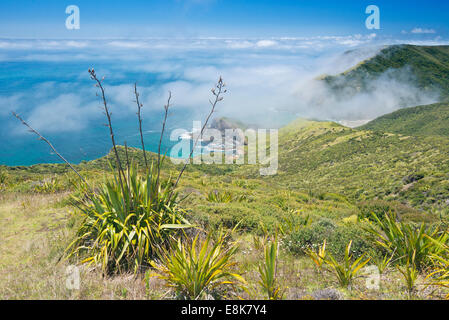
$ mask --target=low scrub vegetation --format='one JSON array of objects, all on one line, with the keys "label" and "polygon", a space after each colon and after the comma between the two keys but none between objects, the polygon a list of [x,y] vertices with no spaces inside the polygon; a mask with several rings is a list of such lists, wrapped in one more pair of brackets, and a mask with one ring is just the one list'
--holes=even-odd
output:
[{"label": "low scrub vegetation", "polygon": [[7,179],[8,177],[6,171],[2,169],[0,169],[0,184],[2,184],[2,185],[7,183]]},{"label": "low scrub vegetation", "polygon": [[346,223],[338,224],[328,218],[323,218],[286,236],[283,240],[285,248],[292,253],[301,255],[310,250],[314,250],[322,245],[324,241],[327,241],[326,250],[328,252],[337,258],[344,258],[347,244],[352,240],[352,252],[354,256],[359,257],[367,252],[373,252],[377,255],[381,254],[381,250],[368,238],[369,233],[363,229],[364,223]]}]

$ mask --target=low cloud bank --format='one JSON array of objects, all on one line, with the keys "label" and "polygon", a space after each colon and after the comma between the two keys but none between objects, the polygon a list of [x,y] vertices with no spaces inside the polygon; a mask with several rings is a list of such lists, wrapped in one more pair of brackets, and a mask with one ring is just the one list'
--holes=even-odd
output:
[{"label": "low cloud bank", "polygon": [[287,38],[271,39],[172,39],[116,40],[112,39],[72,41],[64,40],[0,40],[0,58],[4,61],[19,63],[30,62],[42,63],[48,61],[59,63],[60,70],[64,70],[67,60],[79,62],[80,68],[69,81],[59,82],[56,70],[55,79],[39,80],[29,87],[21,87],[0,95],[0,121],[4,123],[8,110],[13,109],[24,113],[24,117],[41,132],[74,132],[85,129],[89,122],[102,117],[99,101],[95,99],[95,91],[85,70],[80,69],[88,63],[98,63],[97,74],[106,75],[106,90],[113,114],[116,120],[135,114],[132,89],[133,82],[140,78],[139,89],[145,112],[161,111],[169,90],[173,93],[174,110],[184,109],[195,120],[209,108],[208,103],[211,88],[220,74],[225,79],[229,91],[215,116],[227,116],[270,127],[280,126],[297,117],[339,121],[348,124],[361,123],[402,107],[432,103],[438,100],[438,92],[421,92],[415,84],[408,68],[396,72],[394,79],[389,71],[367,85],[367,90],[352,94],[336,93],[316,78],[324,74],[337,74],[376,54],[387,43],[377,41],[375,35],[344,37]]}]

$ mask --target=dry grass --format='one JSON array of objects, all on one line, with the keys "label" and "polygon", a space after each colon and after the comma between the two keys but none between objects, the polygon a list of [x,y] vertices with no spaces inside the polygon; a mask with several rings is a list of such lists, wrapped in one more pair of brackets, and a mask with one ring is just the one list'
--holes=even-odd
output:
[{"label": "dry grass", "polygon": [[66,286],[68,262],[59,260],[66,246],[72,238],[74,233],[73,217],[68,207],[58,207],[58,205],[67,195],[63,193],[57,194],[11,194],[1,194],[0,201],[0,230],[2,246],[0,248],[0,299],[136,299],[159,298],[158,292],[163,292],[162,285],[156,280],[152,280],[147,291],[143,275],[135,276],[128,274],[117,276],[113,278],[103,278],[100,273],[80,267],[80,290],[69,290]]},{"label": "dry grass", "polygon": [[[101,273],[80,266],[80,290],[69,290],[66,286],[66,269],[69,263],[65,261],[58,261],[67,245],[71,240],[79,222],[77,216],[71,213],[71,208],[63,205],[68,193],[45,194],[1,193],[0,198],[0,233],[2,245],[0,249],[0,299],[169,299],[175,296],[174,292],[166,288],[162,280],[142,274],[123,274],[106,278],[102,277]],[[340,288],[334,274],[327,270],[318,270],[312,260],[304,256],[295,256],[281,249],[279,256],[278,265],[279,285],[286,290],[284,299],[409,299],[402,278],[398,271],[391,267],[382,275],[379,290],[371,290],[366,288],[366,275],[356,279],[350,290]],[[246,299],[266,299],[258,283],[259,279],[257,267],[263,256],[263,250],[254,248],[253,235],[243,233],[237,237],[240,244],[236,257],[237,262],[236,272],[241,273],[248,283],[248,292],[236,288],[235,297]],[[418,289],[413,299],[441,299],[445,293],[432,287],[425,287],[424,274],[418,280]]]}]

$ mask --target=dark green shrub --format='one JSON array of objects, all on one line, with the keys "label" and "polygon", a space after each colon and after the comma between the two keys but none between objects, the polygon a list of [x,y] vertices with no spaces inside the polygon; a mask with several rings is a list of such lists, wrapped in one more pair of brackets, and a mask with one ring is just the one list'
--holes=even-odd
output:
[{"label": "dark green shrub", "polygon": [[0,169],[0,184],[6,184],[7,180],[7,175],[6,170]]},{"label": "dark green shrub", "polygon": [[346,223],[341,225],[337,225],[329,219],[322,219],[285,237],[283,242],[286,249],[295,254],[304,254],[304,250],[311,248],[315,248],[321,245],[326,239],[327,245],[327,251],[338,259],[343,258],[347,244],[352,240],[351,252],[356,258],[367,252],[373,251],[380,254],[380,251],[370,239],[370,234],[364,230],[361,223]]},{"label": "dark green shrub", "polygon": [[405,184],[409,184],[420,180],[424,178],[426,176],[422,173],[416,173],[409,175],[403,178],[403,183]]},{"label": "dark green shrub", "polygon": [[211,205],[195,205],[194,209],[191,212],[190,220],[193,224],[197,224],[207,228],[218,228],[221,226],[232,229],[238,224],[240,230],[262,234],[264,230],[260,230],[261,222],[269,232],[274,232],[279,224],[282,220],[280,214],[272,211],[269,207],[265,208],[250,204],[246,205],[242,205],[241,203],[232,202],[230,203],[219,203]]}]

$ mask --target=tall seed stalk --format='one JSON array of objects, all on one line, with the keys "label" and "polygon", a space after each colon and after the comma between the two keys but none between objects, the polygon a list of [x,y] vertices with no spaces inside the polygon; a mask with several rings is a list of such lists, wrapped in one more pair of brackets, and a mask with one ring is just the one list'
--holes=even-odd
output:
[{"label": "tall seed stalk", "polygon": [[134,92],[136,100],[135,101],[137,104],[138,110],[137,114],[139,123],[139,127],[141,142],[146,169],[148,172],[148,163],[146,155],[145,146],[143,137],[142,126],[141,109],[143,106],[144,105],[140,103],[139,98],[139,94],[137,91],[137,83],[135,83],[134,86]]},{"label": "tall seed stalk", "polygon": [[[164,105],[164,112],[165,110],[161,133],[158,146],[158,150],[157,173],[156,188],[155,192],[158,192],[159,188],[160,177],[161,165],[161,146],[166,124],[169,108],[171,105],[171,92],[170,90],[166,105]],[[137,90],[137,82],[134,85],[134,93],[136,98],[135,102],[137,103],[138,109],[137,116],[138,114],[139,128],[141,141],[144,157],[146,168],[148,171],[148,163],[145,150],[145,146],[143,138],[142,122],[141,115],[141,109],[143,105],[139,100],[140,95]]]},{"label": "tall seed stalk", "polygon": [[[88,70],[89,74],[91,75],[91,79],[96,82],[96,87],[100,88],[101,92],[101,96],[103,103],[104,108],[104,112],[108,120],[108,124],[106,125],[109,129],[111,139],[116,159],[119,181],[120,185],[123,195],[125,194],[123,183],[126,179],[117,150],[114,133],[113,131],[111,118],[111,114],[107,105],[107,101],[105,95],[105,91],[102,85],[103,78],[100,80],[98,79],[94,69],[93,68]],[[123,180],[122,179],[123,175]]]},{"label": "tall seed stalk", "polygon": [[216,106],[219,102],[223,100],[222,94],[226,93],[228,89],[225,89],[226,85],[221,76],[215,86],[215,87],[211,89],[212,94],[215,96],[214,100],[208,100],[211,105],[211,109],[201,130],[199,135],[196,137],[195,141],[188,158],[185,163],[179,174],[172,190],[172,195],[176,188],[187,166],[190,162],[200,137],[203,135],[205,129],[210,118],[215,111]]},{"label": "tall seed stalk", "polygon": [[81,174],[63,157],[55,148],[48,139],[41,135],[38,131],[34,129],[17,114],[16,112],[12,111],[12,115],[18,119],[24,125],[29,128],[29,131],[35,134],[39,137],[39,140],[41,140],[48,144],[50,147],[60,159],[61,159],[69,166],[71,170],[75,172],[82,181],[87,185],[90,190],[90,186]]},{"label": "tall seed stalk", "polygon": [[171,98],[171,93],[169,90],[169,96],[167,102],[167,104],[163,106],[165,111],[164,118],[162,128],[159,142],[158,147],[158,157],[157,168],[158,172],[157,173],[157,178],[156,185],[157,191],[159,188],[160,175],[161,163],[160,157],[161,153],[161,147],[163,136],[165,129],[168,112],[170,106]]}]

